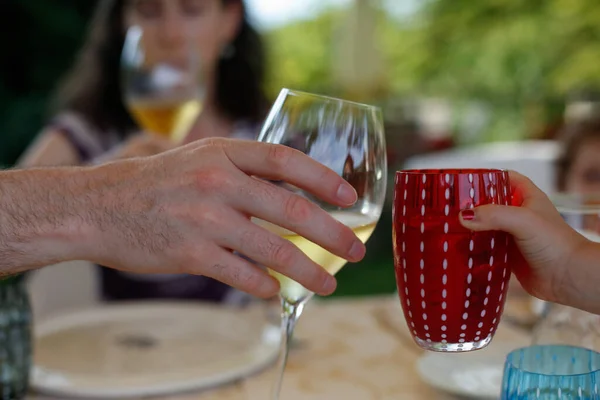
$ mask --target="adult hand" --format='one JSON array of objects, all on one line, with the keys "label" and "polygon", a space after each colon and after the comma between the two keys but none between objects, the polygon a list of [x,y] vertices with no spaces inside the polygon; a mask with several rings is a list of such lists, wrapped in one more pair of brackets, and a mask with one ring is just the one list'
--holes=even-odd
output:
[{"label": "adult hand", "polygon": [[354,262],[364,258],[365,247],[349,228],[334,219],[326,212],[306,199],[255,177],[286,181],[310,192],[325,201],[338,206],[351,206],[358,197],[353,188],[334,172],[302,153],[284,146],[227,139],[205,139],[153,157],[133,159],[99,166],[92,170],[87,180],[96,194],[83,205],[88,217],[82,231],[83,244],[78,257],[123,270],[147,273],[182,273],[206,275],[260,297],[271,297],[279,291],[278,283],[267,272],[231,253],[236,251],[263,265],[290,277],[310,290],[323,295],[332,294],[336,285],[335,279],[288,241],[251,222],[250,217],[256,217],[296,232],[341,257]]}]

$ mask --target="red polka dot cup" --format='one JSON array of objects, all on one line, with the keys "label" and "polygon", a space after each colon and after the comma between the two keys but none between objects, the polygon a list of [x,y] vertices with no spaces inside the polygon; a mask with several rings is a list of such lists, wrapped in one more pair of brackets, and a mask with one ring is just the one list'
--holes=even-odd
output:
[{"label": "red polka dot cup", "polygon": [[463,210],[486,204],[510,204],[511,192],[508,172],[503,170],[481,169],[450,169],[446,170],[409,170],[396,173],[393,215],[393,235],[395,272],[400,299],[408,326],[414,339],[419,346],[427,350],[447,352],[471,351],[481,349],[490,343],[499,323],[503,310],[511,272],[509,262],[513,258],[509,249],[510,235],[499,231],[473,232],[466,229],[460,224],[459,213]]}]

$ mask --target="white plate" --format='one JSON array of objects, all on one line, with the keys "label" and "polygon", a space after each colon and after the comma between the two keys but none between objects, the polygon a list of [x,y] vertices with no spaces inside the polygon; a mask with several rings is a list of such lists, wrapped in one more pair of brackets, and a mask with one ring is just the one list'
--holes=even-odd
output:
[{"label": "white plate", "polygon": [[146,302],[103,306],[93,309],[80,311],[47,320],[36,325],[34,367],[32,373],[32,387],[38,391],[52,395],[103,398],[120,398],[164,395],[183,391],[203,389],[231,382],[257,372],[270,364],[277,356],[279,344],[278,328],[266,322],[266,311],[263,306],[240,310],[227,307],[193,303],[150,303]]},{"label": "white plate", "polygon": [[488,347],[478,351],[463,353],[437,353],[429,352],[423,355],[417,362],[417,370],[422,380],[431,386],[454,395],[480,399],[492,399],[496,400],[500,398],[504,362],[508,353],[519,346],[502,342],[493,342]]}]

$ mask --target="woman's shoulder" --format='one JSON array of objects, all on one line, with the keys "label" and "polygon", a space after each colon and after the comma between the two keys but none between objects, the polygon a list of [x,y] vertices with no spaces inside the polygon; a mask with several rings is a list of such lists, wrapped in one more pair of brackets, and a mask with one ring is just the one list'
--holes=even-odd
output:
[{"label": "woman's shoulder", "polygon": [[55,115],[50,121],[46,128],[51,129],[60,133],[65,136],[70,143],[76,148],[82,160],[87,161],[103,154],[113,148],[121,142],[121,138],[115,131],[109,130],[104,130],[98,127],[83,115],[75,111],[65,110]]}]

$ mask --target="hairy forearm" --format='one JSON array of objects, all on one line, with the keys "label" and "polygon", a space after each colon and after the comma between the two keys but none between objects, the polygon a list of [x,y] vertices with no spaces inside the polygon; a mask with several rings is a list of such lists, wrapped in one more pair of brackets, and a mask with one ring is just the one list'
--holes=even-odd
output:
[{"label": "hairy forearm", "polygon": [[52,169],[20,170],[0,172],[0,277],[64,261],[77,259],[86,235],[86,228],[91,217],[86,209],[92,209],[93,198],[86,191],[86,174],[78,169]]}]

